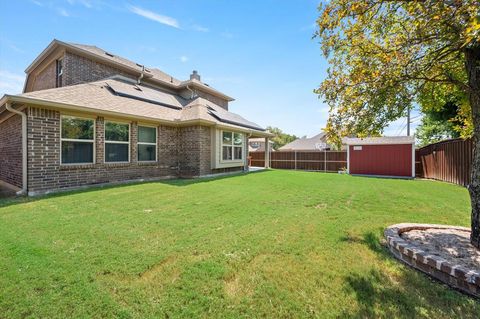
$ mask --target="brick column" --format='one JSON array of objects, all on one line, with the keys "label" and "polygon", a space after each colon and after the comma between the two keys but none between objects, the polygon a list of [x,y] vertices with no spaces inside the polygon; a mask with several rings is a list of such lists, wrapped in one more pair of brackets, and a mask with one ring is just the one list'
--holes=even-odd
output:
[{"label": "brick column", "polygon": [[97,117],[96,122],[96,129],[95,134],[96,132],[95,144],[96,160],[96,164],[104,164],[104,118],[102,117]]},{"label": "brick column", "polygon": [[28,112],[27,128],[28,146],[28,184],[29,192],[34,191],[45,190],[57,187],[58,183],[58,171],[60,163],[60,154],[61,150],[60,141],[60,113],[56,111],[33,107],[29,107]]},{"label": "brick column", "polygon": [[138,159],[137,154],[137,150],[138,130],[138,123],[135,121],[131,123],[130,128],[131,129],[130,136],[130,162],[133,163],[137,163],[137,159]]}]

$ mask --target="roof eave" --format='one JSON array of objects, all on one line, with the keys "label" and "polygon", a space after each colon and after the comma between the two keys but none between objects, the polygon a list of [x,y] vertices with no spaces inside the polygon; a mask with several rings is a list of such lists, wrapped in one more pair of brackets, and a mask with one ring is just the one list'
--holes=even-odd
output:
[{"label": "roof eave", "polygon": [[234,101],[235,99],[229,96],[224,94],[219,91],[200,82],[198,82],[189,80],[181,83],[178,87],[179,88],[185,88],[188,86],[196,87],[201,89],[204,91],[206,91],[211,94],[222,98],[230,102]]},{"label": "roof eave", "polygon": [[184,126],[198,124],[208,126],[215,126],[221,128],[234,129],[261,137],[272,137],[275,135],[268,132],[234,125],[230,125],[204,119],[195,119],[183,121],[177,119],[173,120],[163,120],[159,118],[155,118],[118,112],[95,109],[87,107],[41,99],[22,96],[5,94],[0,100],[0,105],[3,105],[8,102],[27,104],[31,104],[48,107],[56,109],[66,110],[79,112],[92,113],[105,116],[111,116],[128,119],[134,119],[176,126]]}]

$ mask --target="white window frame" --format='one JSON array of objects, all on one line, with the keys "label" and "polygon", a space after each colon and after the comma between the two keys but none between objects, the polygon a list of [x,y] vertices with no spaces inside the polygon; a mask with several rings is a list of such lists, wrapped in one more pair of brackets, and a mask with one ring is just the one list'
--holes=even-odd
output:
[{"label": "white window frame", "polygon": [[[158,127],[156,126],[139,124],[137,126],[137,162],[144,163],[150,163],[157,162],[158,160]],[[145,161],[140,161],[139,158],[138,149],[138,145],[154,145],[155,147],[155,160]],[[140,142],[138,141],[139,137],[139,129],[140,127],[153,128],[155,129],[155,143],[145,142]]]},{"label": "white window frame", "polygon": [[[131,159],[131,123],[128,123],[119,121],[115,121],[105,120],[104,123],[104,163],[108,165],[109,164],[111,164],[130,163]],[[128,136],[128,140],[127,142],[123,141],[108,141],[106,138],[106,125],[107,123],[111,123],[118,124],[128,125],[129,129]],[[106,144],[127,144],[128,146],[128,160],[126,161],[118,161],[114,162],[106,161]]]},{"label": "white window frame", "polygon": [[[64,166],[81,165],[88,165],[95,164],[96,160],[96,119],[87,117],[76,116],[74,115],[62,114],[60,117],[60,165]],[[66,142],[91,142],[93,145],[93,155],[92,162],[70,163],[63,163],[62,153],[63,147],[62,148],[64,140]],[[66,117],[80,119],[85,120],[89,120],[93,121],[93,139],[89,140],[83,139],[75,139],[63,138],[63,118]]]},{"label": "white window frame", "polygon": [[[244,159],[245,141],[245,137],[243,133],[237,132],[232,131],[222,130],[220,136],[221,145],[220,150],[220,162],[223,163],[240,162],[246,160]],[[232,151],[232,159],[224,159],[223,156],[223,147],[231,147]],[[231,133],[232,143],[230,144],[224,144],[223,139],[223,134],[226,133]],[[234,141],[234,137],[235,133],[241,135],[242,137],[242,141],[241,145],[235,145]],[[235,147],[241,147],[242,150],[241,155],[242,153],[242,158],[238,159],[235,158]]]}]

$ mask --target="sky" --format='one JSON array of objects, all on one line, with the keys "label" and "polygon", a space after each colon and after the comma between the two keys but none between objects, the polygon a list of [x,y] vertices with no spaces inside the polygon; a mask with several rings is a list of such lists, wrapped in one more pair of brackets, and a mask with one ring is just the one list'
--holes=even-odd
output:
[{"label": "sky", "polygon": [[[0,95],[22,93],[25,76],[24,70],[53,39],[69,42],[94,45],[112,53],[150,67],[156,67],[181,80],[187,80],[192,70],[198,70],[203,82],[236,99],[229,104],[229,109],[263,126],[275,126],[288,133],[300,136],[312,136],[319,133],[326,123],[329,109],[313,91],[325,78],[328,64],[321,52],[318,40],[311,38],[315,30],[318,1],[308,0],[283,1],[273,0],[250,1],[192,0],[123,1],[89,0],[17,0],[13,1],[0,1],[2,16],[0,23]],[[385,135],[406,135],[406,119],[398,119],[385,130]],[[414,112],[414,127],[419,124],[419,116]]]}]

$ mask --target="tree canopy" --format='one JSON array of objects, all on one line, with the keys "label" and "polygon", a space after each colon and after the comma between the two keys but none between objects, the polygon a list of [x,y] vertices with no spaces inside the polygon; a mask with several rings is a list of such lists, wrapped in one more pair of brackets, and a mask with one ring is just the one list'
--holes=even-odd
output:
[{"label": "tree canopy", "polygon": [[451,94],[462,97],[458,114],[471,122],[474,141],[471,182],[468,186],[472,208],[472,224],[471,243],[480,249],[480,0],[365,0],[331,0],[319,8],[318,29],[314,35],[320,40],[322,49],[330,64],[327,77],[315,92],[324,98],[330,107],[326,130],[330,140],[339,144],[341,136],[354,135],[363,136],[381,133],[388,123],[404,115],[413,102],[421,102],[423,107],[434,107],[449,102],[444,99]]},{"label": "tree canopy", "polygon": [[280,128],[268,126],[266,129],[271,133],[275,135],[271,140],[273,141],[273,149],[277,150],[281,147],[297,139],[298,139],[298,137],[294,135],[288,134],[283,132]]},{"label": "tree canopy", "polygon": [[314,35],[321,41],[322,50],[329,62],[328,76],[315,92],[324,98],[330,107],[330,115],[327,127],[330,139],[338,143],[340,137],[355,134],[361,136],[379,134],[393,120],[405,115],[407,108],[422,95],[431,107],[444,104],[441,100],[444,96],[443,92],[457,91],[470,92],[464,62],[463,49],[476,43],[480,33],[479,2],[475,0],[449,1],[377,1],[333,0],[319,7],[318,29]]},{"label": "tree canopy", "polygon": [[464,127],[457,120],[459,106],[452,102],[447,102],[440,110],[432,109],[426,110],[420,124],[417,128],[415,133],[419,146],[424,146],[428,144],[433,143],[450,138],[456,138],[460,137],[459,128]]}]

